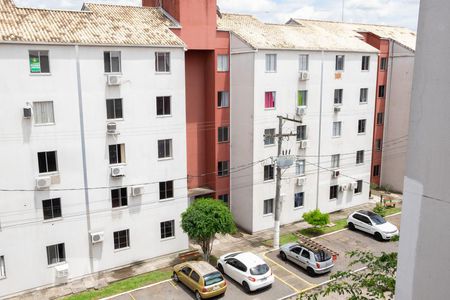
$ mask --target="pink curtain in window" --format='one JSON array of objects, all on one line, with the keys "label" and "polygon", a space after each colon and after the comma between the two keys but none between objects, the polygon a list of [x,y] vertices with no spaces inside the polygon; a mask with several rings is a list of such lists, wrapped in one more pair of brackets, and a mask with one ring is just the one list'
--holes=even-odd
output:
[{"label": "pink curtain in window", "polygon": [[270,108],[274,107],[275,98],[274,96],[274,92],[266,92],[265,95],[265,108]]}]

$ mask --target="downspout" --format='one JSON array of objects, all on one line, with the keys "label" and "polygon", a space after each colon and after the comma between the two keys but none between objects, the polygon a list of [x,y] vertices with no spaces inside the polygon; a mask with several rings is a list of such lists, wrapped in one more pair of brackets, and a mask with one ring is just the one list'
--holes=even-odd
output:
[{"label": "downspout", "polygon": [[316,209],[319,209],[319,202],[320,174],[321,152],[321,139],[322,123],[322,119],[323,97],[323,80],[324,58],[324,52],[322,49],[321,54],[321,66],[320,87],[320,101],[319,122],[319,127],[318,146],[318,150],[317,171],[317,176],[316,197]]}]

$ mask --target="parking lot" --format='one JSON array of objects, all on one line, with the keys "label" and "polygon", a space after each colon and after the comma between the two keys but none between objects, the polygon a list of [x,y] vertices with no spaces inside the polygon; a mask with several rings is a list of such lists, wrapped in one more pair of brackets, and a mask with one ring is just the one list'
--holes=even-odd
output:
[{"label": "parking lot", "polygon": [[[305,270],[290,262],[285,262],[280,259],[278,255],[279,251],[273,251],[264,254],[263,258],[271,267],[276,280],[271,288],[248,294],[245,293],[243,289],[229,278],[227,278],[228,286],[226,295],[220,299],[278,299],[292,294],[325,282],[329,280],[330,274],[326,274],[312,277],[308,275]],[[350,261],[345,255],[348,251],[355,250],[371,251],[376,253],[397,251],[398,246],[398,242],[382,242],[376,241],[373,237],[358,231],[343,230],[332,234],[317,238],[317,242],[339,253],[339,256],[331,273],[340,270],[346,270]],[[194,294],[181,284],[169,280],[149,287],[140,289],[111,298],[115,300],[135,300],[160,299],[175,300],[194,299]],[[400,228],[400,215],[388,218],[388,220]],[[361,266],[356,265],[351,268],[354,270],[361,268]]]}]

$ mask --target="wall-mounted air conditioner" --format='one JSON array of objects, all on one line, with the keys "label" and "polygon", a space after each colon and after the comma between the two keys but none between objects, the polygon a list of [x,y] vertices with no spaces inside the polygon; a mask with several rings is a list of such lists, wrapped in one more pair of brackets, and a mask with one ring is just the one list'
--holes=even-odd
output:
[{"label": "wall-mounted air conditioner", "polygon": [[342,192],[346,191],[347,189],[347,185],[342,185],[340,186],[339,187],[339,191]]},{"label": "wall-mounted air conditioner", "polygon": [[121,76],[119,75],[107,75],[107,84],[110,86],[116,86],[121,84]]},{"label": "wall-mounted air conditioner", "polygon": [[42,177],[37,177],[36,180],[36,188],[39,189],[44,189],[49,188],[52,182],[50,176],[44,176]]},{"label": "wall-mounted air conditioner", "polygon": [[341,110],[341,105],[334,105],[334,112],[340,112]]},{"label": "wall-mounted air conditioner", "polygon": [[310,78],[309,72],[302,71],[304,72],[300,72],[299,76],[299,80],[302,81],[309,80]]},{"label": "wall-mounted air conditioner", "polygon": [[114,135],[118,134],[117,125],[118,124],[114,122],[111,122],[107,123],[107,134]]},{"label": "wall-mounted air conditioner", "polygon": [[118,177],[125,176],[125,170],[124,166],[115,166],[111,167],[111,176],[114,177]]},{"label": "wall-mounted air conditioner", "polygon": [[333,178],[337,178],[340,174],[340,170],[333,170],[332,172],[332,176]]},{"label": "wall-mounted air conditioner", "polygon": [[357,182],[352,182],[349,184],[349,188],[352,190],[355,190],[356,189],[358,185]]},{"label": "wall-mounted air conditioner", "polygon": [[297,106],[296,109],[296,115],[298,116],[302,116],[306,114],[307,110],[308,109],[304,106]]},{"label": "wall-mounted air conditioner", "polygon": [[63,278],[68,277],[69,273],[69,268],[67,263],[63,264],[55,266],[55,274],[57,278]]},{"label": "wall-mounted air conditioner", "polygon": [[92,232],[91,234],[90,232],[91,240],[92,244],[94,244],[98,243],[103,242],[104,238],[104,232]]},{"label": "wall-mounted air conditioner", "polygon": [[302,176],[304,177],[301,177],[297,178],[297,182],[295,183],[299,186],[303,186],[304,185],[306,181],[306,177]]},{"label": "wall-mounted air conditioner", "polygon": [[144,192],[144,186],[135,186],[131,187],[131,195],[134,196],[138,196],[143,194]]},{"label": "wall-mounted air conditioner", "polygon": [[302,140],[300,141],[299,142],[299,148],[302,149],[306,149],[308,146],[308,140]]}]

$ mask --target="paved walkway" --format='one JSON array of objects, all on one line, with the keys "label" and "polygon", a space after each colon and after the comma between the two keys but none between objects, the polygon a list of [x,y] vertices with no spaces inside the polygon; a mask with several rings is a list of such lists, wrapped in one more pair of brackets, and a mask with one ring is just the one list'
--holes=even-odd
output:
[{"label": "paved walkway", "polygon": [[[87,289],[103,287],[110,283],[144,273],[171,266],[176,262],[177,254],[172,254],[152,259],[120,269],[111,271],[103,272],[85,277],[60,286],[45,288],[17,297],[10,299],[19,300],[29,300],[56,299],[74,293],[78,293]],[[234,251],[237,249],[244,251],[250,251],[262,254],[271,249],[262,243],[273,238],[273,230],[271,229],[252,234],[253,235],[240,232],[234,236],[228,235],[218,237],[214,244],[212,254],[217,257],[226,253]],[[330,214],[330,221],[333,222],[340,219],[345,218],[353,211],[359,209],[372,209],[379,200],[378,196],[374,195],[370,202],[360,206],[347,209]],[[299,230],[310,226],[304,222],[299,222],[282,226],[281,234],[300,231]],[[200,248],[196,245],[190,245],[194,248]]]}]

